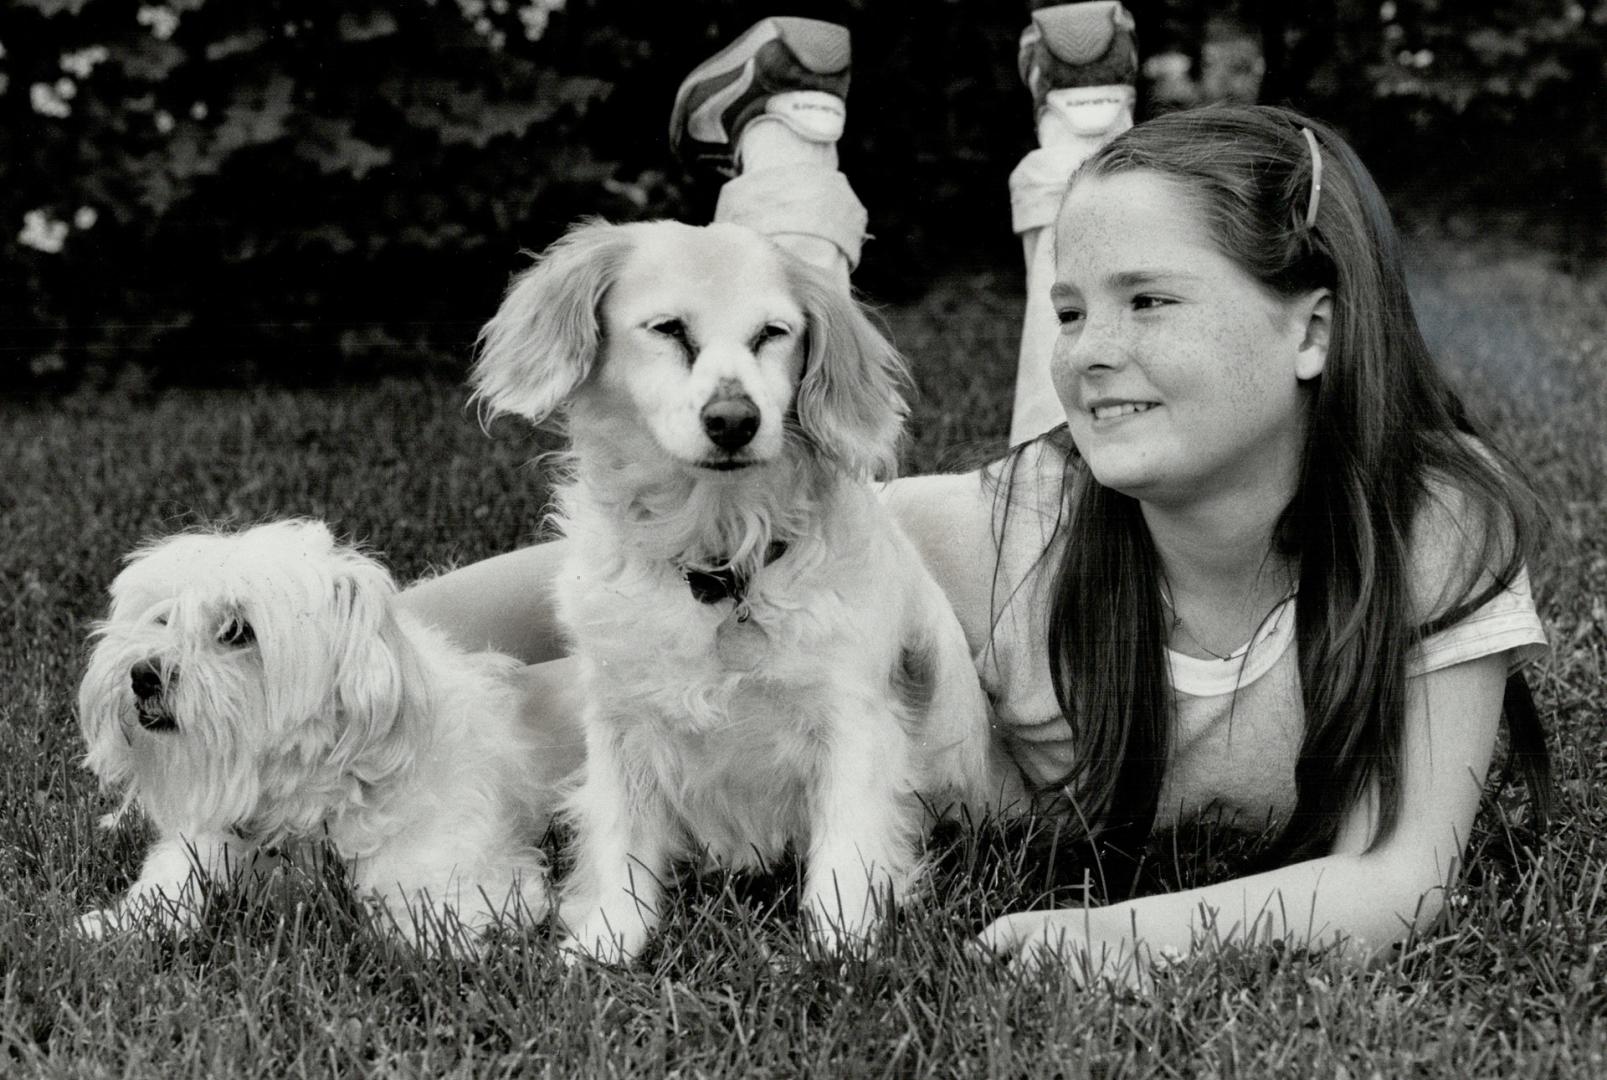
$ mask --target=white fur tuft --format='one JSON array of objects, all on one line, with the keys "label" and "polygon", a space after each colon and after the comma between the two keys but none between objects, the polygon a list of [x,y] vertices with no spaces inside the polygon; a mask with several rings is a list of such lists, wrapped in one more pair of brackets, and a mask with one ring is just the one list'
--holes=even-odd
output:
[{"label": "white fur tuft", "polygon": [[[538,918],[545,909],[544,861],[535,846],[550,806],[526,776],[536,753],[519,721],[514,660],[492,654],[463,654],[437,632],[398,612],[393,579],[375,560],[337,542],[322,523],[292,519],[232,533],[189,532],[139,548],[112,585],[109,617],[95,630],[95,645],[80,688],[80,723],[88,748],[85,765],[154,823],[161,837],[120,909],[130,911],[158,894],[175,903],[191,895],[194,874],[239,876],[263,849],[328,842],[348,864],[358,886],[383,900],[395,925],[408,930],[449,908],[470,929],[487,925],[512,899]],[[156,671],[161,691],[142,705],[134,689],[136,667]],[[114,923],[115,908],[85,920],[92,931]]]}]

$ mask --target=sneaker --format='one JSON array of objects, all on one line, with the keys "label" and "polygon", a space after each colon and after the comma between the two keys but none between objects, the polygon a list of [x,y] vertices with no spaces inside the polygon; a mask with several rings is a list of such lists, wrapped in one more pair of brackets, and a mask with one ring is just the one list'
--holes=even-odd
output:
[{"label": "sneaker", "polygon": [[694,69],[681,84],[671,113],[670,140],[672,151],[689,164],[707,164],[728,175],[735,171],[734,152],[743,127],[760,116],[774,116],[805,138],[818,142],[833,142],[842,134],[850,73],[851,47],[848,29],[836,24],[807,18],[775,16],[760,20],[724,49]]},{"label": "sneaker", "polygon": [[[1035,110],[1041,120],[1045,112],[1060,113],[1067,124],[1080,131],[1111,124],[1124,112],[1130,123],[1137,69],[1136,27],[1132,16],[1118,0],[1100,0],[1042,7],[1032,13],[1030,23],[1021,35],[1018,57],[1020,76],[1033,96]],[[1107,95],[1090,94],[1085,87],[1124,88]]]}]

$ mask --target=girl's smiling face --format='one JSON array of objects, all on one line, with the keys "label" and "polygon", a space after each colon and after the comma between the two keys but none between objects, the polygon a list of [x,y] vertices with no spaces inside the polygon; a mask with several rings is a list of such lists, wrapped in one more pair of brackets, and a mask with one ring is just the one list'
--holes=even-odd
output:
[{"label": "girl's smiling face", "polygon": [[1293,492],[1306,426],[1306,382],[1322,373],[1332,301],[1326,288],[1292,298],[1277,296],[1222,253],[1180,184],[1152,171],[1136,170],[1078,179],[1063,203],[1056,224],[1056,279],[1050,294],[1062,328],[1051,361],[1052,376],[1074,441],[1099,483],[1155,504],[1172,504],[1234,492]]}]

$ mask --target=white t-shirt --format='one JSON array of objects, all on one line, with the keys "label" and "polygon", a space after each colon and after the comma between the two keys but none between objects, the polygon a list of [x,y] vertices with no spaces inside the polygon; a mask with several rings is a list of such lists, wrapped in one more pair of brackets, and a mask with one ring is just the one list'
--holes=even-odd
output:
[{"label": "white t-shirt", "polygon": [[[1024,452],[1008,502],[974,473],[900,480],[890,498],[902,519],[916,527],[917,540],[970,632],[978,670],[1017,763],[1034,785],[1050,785],[1070,772],[1077,750],[1053,694],[1047,649],[1049,594],[1059,554],[1055,540],[1063,478],[1057,451],[1039,446]],[[1168,650],[1176,719],[1156,823],[1163,825],[1208,814],[1254,827],[1285,819],[1295,805],[1294,772],[1304,728],[1295,636],[1295,596],[1265,621],[1248,648],[1233,660],[1200,659]],[[1408,660],[1409,678],[1493,654],[1505,654],[1512,669],[1545,652],[1545,635],[1524,576],[1461,622],[1425,639]],[[1472,544],[1461,532],[1452,492],[1434,488],[1415,530],[1411,584],[1418,609],[1434,611],[1438,589],[1450,587],[1463,575],[1450,573]],[[991,636],[975,631],[991,621]]]}]

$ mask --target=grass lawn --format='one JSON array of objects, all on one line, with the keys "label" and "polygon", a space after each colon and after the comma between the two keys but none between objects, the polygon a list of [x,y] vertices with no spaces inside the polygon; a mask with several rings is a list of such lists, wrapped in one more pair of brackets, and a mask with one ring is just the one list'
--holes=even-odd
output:
[{"label": "grass lawn", "polygon": [[[1427,331],[1469,397],[1534,469],[1557,512],[1550,553],[1533,575],[1554,654],[1533,676],[1558,756],[1560,820],[1539,842],[1508,826],[1513,794],[1494,791],[1474,841],[1474,866],[1436,931],[1368,971],[1285,949],[1219,950],[1166,976],[1150,995],[1074,989],[1050,974],[1027,978],[968,958],[964,942],[990,917],[1040,900],[1049,880],[1039,860],[1005,838],[954,838],[928,895],[903,910],[874,958],[835,963],[803,958],[793,924],[791,876],[687,882],[658,945],[632,970],[564,969],[538,930],[478,960],[415,958],[363,925],[349,896],[290,878],[267,901],[222,897],[191,939],[148,934],[97,944],[74,937],[75,915],[109,900],[134,874],[145,838],[137,827],[96,828],[111,803],[80,768],[74,701],[86,630],[123,553],[141,539],[202,521],[314,514],[381,550],[402,578],[503,551],[537,536],[545,497],[541,476],[523,464],[542,443],[510,428],[481,433],[455,385],[394,382],[336,393],[175,391],[137,398],[91,391],[63,400],[0,403],[0,675],[10,690],[0,702],[0,1076],[474,1075],[987,1076],[1607,1076],[1607,281],[1564,278],[1531,256],[1420,244],[1416,285]],[[999,449],[1014,349],[1015,281],[975,278],[946,282],[919,305],[884,313],[899,343],[915,360],[922,389],[908,467],[921,471]],[[1214,855],[1165,868],[1161,880],[1222,872]]]}]

